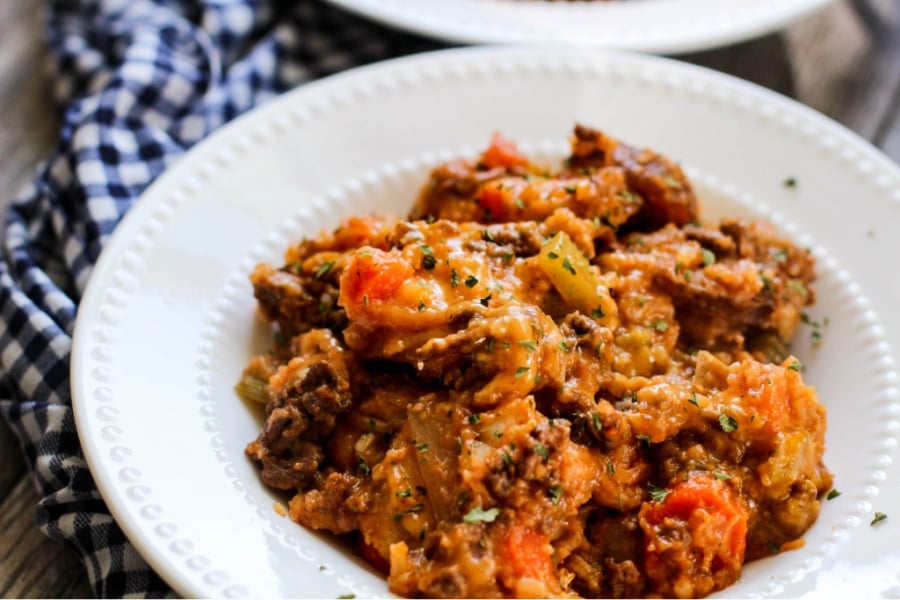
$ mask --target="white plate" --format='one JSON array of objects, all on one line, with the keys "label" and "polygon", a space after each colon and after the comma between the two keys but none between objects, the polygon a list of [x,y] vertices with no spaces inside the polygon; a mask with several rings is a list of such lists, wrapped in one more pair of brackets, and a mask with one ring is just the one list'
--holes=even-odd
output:
[{"label": "white plate", "polygon": [[327,0],[335,4],[386,24],[453,42],[484,44],[565,44],[667,53],[688,52],[734,43],[773,31],[825,4],[830,0],[625,0],[597,1],[493,0]]},{"label": "white plate", "polygon": [[[768,214],[789,235],[812,248],[820,263],[819,300],[812,317],[831,320],[817,349],[810,345],[810,329],[802,329],[795,347],[830,414],[826,458],[842,496],[824,504],[819,522],[808,532],[805,548],[753,563],[727,595],[898,595],[900,470],[895,462],[899,412],[896,350],[900,342],[900,280],[895,273],[900,244],[895,234],[900,216],[900,170],[858,137],[814,112],[757,87],[705,70],[664,59],[627,55],[509,48],[455,50],[382,63],[305,86],[230,124],[194,149],[151,187],[115,232],[95,269],[79,312],[72,358],[72,390],[81,442],[102,494],[130,539],[161,575],[185,596],[293,596],[386,595],[384,581],[341,548],[274,513],[276,495],[264,488],[242,449],[259,431],[260,415],[240,402],[232,388],[248,358],[270,344],[258,318],[246,274],[258,260],[278,261],[288,242],[335,225],[341,216],[374,209],[405,213],[429,167],[452,156],[476,153],[498,129],[538,154],[561,156],[574,121],[595,125],[631,143],[655,148],[681,160],[696,182],[708,213]],[[869,526],[875,510],[890,514],[879,526]]]}]

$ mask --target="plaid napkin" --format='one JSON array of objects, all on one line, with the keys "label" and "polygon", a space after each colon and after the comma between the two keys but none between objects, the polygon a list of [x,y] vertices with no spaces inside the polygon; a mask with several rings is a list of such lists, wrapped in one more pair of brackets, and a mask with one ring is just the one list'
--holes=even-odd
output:
[{"label": "plaid napkin", "polygon": [[40,493],[37,520],[43,532],[72,546],[83,558],[97,597],[172,596],[174,592],[146,565],[109,514],[83,458],[73,418],[69,382],[71,337],[78,304],[95,262],[116,225],[146,187],[197,142],[228,120],[299,84],[363,63],[436,47],[430,42],[372,25],[316,0],[52,0],[48,9],[48,35],[55,65],[54,91],[63,119],[58,147],[8,213],[0,264],[0,412],[18,435]]}]

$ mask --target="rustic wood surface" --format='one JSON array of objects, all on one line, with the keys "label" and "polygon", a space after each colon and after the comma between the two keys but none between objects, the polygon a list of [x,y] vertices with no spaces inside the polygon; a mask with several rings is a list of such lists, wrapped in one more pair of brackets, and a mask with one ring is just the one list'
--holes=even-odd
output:
[{"label": "rustic wood surface", "polygon": [[[900,163],[900,3],[895,0],[839,0],[821,11],[790,25],[785,31],[733,46],[679,57],[751,81],[796,99],[828,116],[870,141]],[[35,165],[52,150],[58,125],[44,70],[46,52],[42,44],[41,0],[1,0],[0,5],[0,209],[34,176]],[[82,564],[69,549],[43,536],[34,524],[34,507],[39,500],[14,435],[0,422],[0,597],[84,597],[92,595]]]}]

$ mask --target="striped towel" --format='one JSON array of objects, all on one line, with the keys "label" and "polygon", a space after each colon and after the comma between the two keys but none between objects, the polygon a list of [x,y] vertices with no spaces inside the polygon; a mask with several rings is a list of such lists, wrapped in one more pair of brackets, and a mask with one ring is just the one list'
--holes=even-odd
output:
[{"label": "striped towel", "polygon": [[20,439],[41,497],[36,517],[43,532],[70,545],[82,556],[97,597],[169,597],[175,594],[136,552],[111,516],[98,491],[81,452],[71,404],[69,378],[71,338],[78,304],[94,265],[111,232],[146,187],[196,143],[229,120],[295,86],[360,64],[437,47],[434,43],[364,22],[317,0],[51,0],[47,12],[47,33],[54,64],[54,93],[63,118],[58,146],[8,212],[0,261],[0,412]]}]

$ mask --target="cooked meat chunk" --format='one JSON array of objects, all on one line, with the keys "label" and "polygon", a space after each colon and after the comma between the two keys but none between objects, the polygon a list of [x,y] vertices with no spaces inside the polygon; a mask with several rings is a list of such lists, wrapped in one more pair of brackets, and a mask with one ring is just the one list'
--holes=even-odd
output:
[{"label": "cooked meat chunk", "polygon": [[650,229],[669,223],[681,226],[698,220],[699,216],[697,200],[689,180],[680,167],[669,159],[651,150],[634,148],[594,129],[579,125],[575,129],[572,154],[568,161],[568,170],[563,172],[562,176],[578,171],[615,167],[623,170],[628,187],[643,200],[639,217]]},{"label": "cooked meat chunk", "polygon": [[263,466],[262,478],[267,484],[280,489],[302,489],[306,487],[322,462],[324,455],[321,444],[333,431],[338,416],[349,411],[352,405],[351,376],[354,370],[354,360],[351,354],[344,350],[328,330],[315,330],[302,335],[297,341],[298,356],[279,368],[269,381],[269,401],[266,407],[267,418],[264,428],[258,439],[247,446],[247,454]]}]

